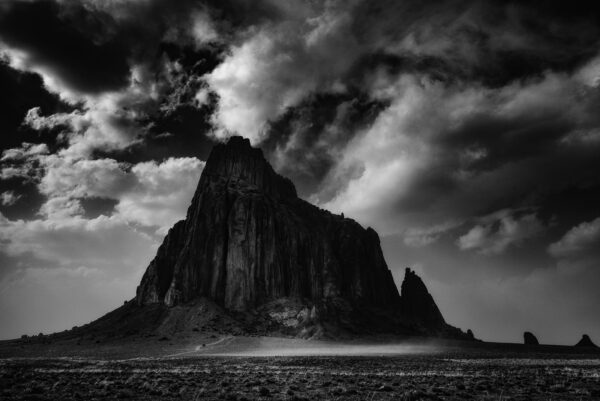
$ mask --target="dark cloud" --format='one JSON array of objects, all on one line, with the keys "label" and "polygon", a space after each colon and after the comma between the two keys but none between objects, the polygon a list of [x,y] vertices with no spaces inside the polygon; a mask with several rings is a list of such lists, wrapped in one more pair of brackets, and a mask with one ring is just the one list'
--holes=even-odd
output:
[{"label": "dark cloud", "polygon": [[148,132],[144,135],[143,140],[125,149],[120,150],[106,151],[99,150],[94,153],[94,157],[100,158],[109,157],[123,162],[132,163],[154,160],[162,160],[168,157],[196,157],[205,161],[216,141],[208,135],[213,128],[210,118],[210,109],[198,108],[188,105],[177,106],[174,111],[165,115],[158,114],[151,117],[152,123],[148,128]]},{"label": "dark cloud", "polygon": [[356,91],[347,93],[319,93],[304,100],[300,105],[288,109],[281,118],[270,123],[266,141],[262,144],[280,173],[292,179],[301,195],[307,195],[315,191],[315,189],[336,163],[340,153],[358,131],[370,125],[379,113],[386,106],[383,102],[369,99],[365,94]]},{"label": "dark cloud", "polygon": [[[88,2],[62,2],[55,0],[11,1],[0,6],[0,40],[12,48],[24,53],[28,65],[48,70],[66,84],[70,89],[87,94],[94,94],[123,88],[129,84],[131,67],[144,63],[152,69],[160,68],[160,55],[165,51],[170,57],[176,56],[192,73],[201,74],[215,67],[206,63],[206,57],[199,58],[190,48],[195,44],[191,27],[196,12],[215,14],[221,21],[236,21],[233,26],[228,25],[229,31],[240,24],[256,22],[255,16],[267,13],[266,7],[252,7],[244,2],[218,2],[212,5],[196,1],[173,2],[161,0],[145,2],[118,3]],[[242,9],[252,9],[245,18]],[[225,30],[218,23],[215,29]],[[235,19],[229,19],[234,13]]]},{"label": "dark cloud", "polygon": [[[209,135],[214,128],[211,118],[219,99],[207,86],[202,77],[213,70],[221,62],[223,49],[219,46],[210,46],[198,49],[187,45],[180,46],[170,43],[162,43],[160,47],[163,56],[181,66],[182,70],[176,75],[171,77],[168,86],[149,112],[139,119],[138,123],[146,128],[141,140],[128,148],[109,151],[99,150],[94,153],[95,157],[111,157],[131,163],[152,160],[161,160],[167,157],[197,157],[205,161],[216,140]],[[205,99],[201,105],[198,96],[199,91],[204,91]],[[157,74],[158,80],[167,79]]]},{"label": "dark cloud", "polygon": [[114,22],[109,15],[98,13],[89,13],[81,6],[71,5],[67,7],[62,7],[54,1],[47,0],[32,2],[11,2],[0,7],[0,39],[8,45],[26,53],[30,62],[52,71],[74,89],[82,92],[95,93],[107,90],[117,89],[126,85],[129,79],[128,50],[126,44],[114,38],[104,24]]},{"label": "dark cloud", "polygon": [[[381,65],[390,72],[400,73],[417,71],[430,74],[435,78],[451,82],[462,80],[478,82],[491,87],[499,87],[514,81],[539,76],[549,70],[570,72],[597,53],[600,14],[598,6],[590,3],[583,4],[570,4],[566,2],[514,1],[435,1],[426,3],[385,1],[381,2],[363,2],[354,10],[353,31],[360,41],[372,44],[376,52],[363,56],[359,66],[373,68]],[[397,44],[408,39],[408,44],[402,47]]]},{"label": "dark cloud", "polygon": [[398,212],[430,213],[434,209],[442,209],[448,215],[456,214],[465,216],[491,213],[502,208],[536,205],[541,207],[546,220],[559,216],[562,226],[599,214],[596,205],[597,191],[600,181],[595,173],[600,167],[597,155],[600,150],[598,141],[569,143],[566,138],[574,132],[588,129],[584,123],[582,128],[577,120],[580,116],[566,114],[552,113],[517,117],[512,119],[499,119],[493,115],[478,115],[466,121],[455,130],[439,133],[439,137],[429,143],[436,156],[424,169],[417,174],[418,178],[408,186],[406,195],[398,199],[394,206]]},{"label": "dark cloud", "polygon": [[[53,149],[57,132],[51,132],[41,133],[21,124],[27,112],[34,107],[38,107],[48,113],[52,113],[69,111],[73,108],[63,104],[57,96],[48,92],[43,86],[41,78],[36,74],[18,71],[9,67],[5,62],[0,61],[0,111],[0,155],[2,150],[20,147],[23,142],[32,143],[43,143]],[[29,217],[35,214],[44,200],[33,183],[20,177],[0,180],[0,194],[11,190],[20,197],[18,201],[11,205],[0,205],[0,212],[9,218],[16,219]]]},{"label": "dark cloud", "polygon": [[264,23],[268,23],[274,20],[282,19],[283,15],[281,9],[277,7],[276,2],[261,0],[256,1],[250,0],[229,0],[225,1],[219,0],[206,0],[202,2],[194,2],[197,4],[201,4],[209,9],[212,18],[220,25],[220,29],[225,33],[233,34],[237,30]]},{"label": "dark cloud", "polygon": [[197,48],[193,46],[184,44],[184,45],[167,42],[162,42],[159,47],[159,51],[167,56],[169,60],[178,62],[189,74],[193,74],[197,76],[202,76],[212,71],[222,60],[222,55],[226,50],[223,45],[215,44],[208,45],[202,48]]},{"label": "dark cloud", "polygon": [[388,76],[398,76],[402,74],[421,74],[428,77],[433,80],[450,84],[462,81],[468,78],[466,72],[440,57],[425,55],[406,54],[400,55],[382,52],[367,54],[359,58],[350,69],[345,78],[351,85],[359,88],[368,85],[368,80],[373,74],[382,73]]},{"label": "dark cloud", "polygon": [[[160,235],[186,208],[211,145],[234,133],[245,135],[262,148],[277,170],[293,179],[303,197],[376,228],[382,235],[386,256],[395,272],[410,264],[423,272],[449,320],[492,339],[510,338],[510,325],[499,325],[492,317],[517,315],[515,325],[529,321],[515,303],[505,306],[507,296],[524,304],[527,313],[548,313],[548,306],[537,304],[565,282],[571,292],[584,282],[588,304],[598,299],[590,290],[600,282],[594,267],[598,237],[600,146],[600,7],[594,4],[558,1],[343,1],[294,2],[235,0],[62,1],[4,1],[0,6],[0,40],[4,63],[0,63],[0,128],[3,154],[7,155],[0,165],[7,178],[0,181],[2,229],[21,241],[1,244],[0,263],[27,266],[19,274],[23,282],[36,278],[83,280],[116,264],[112,259],[85,269],[75,268],[109,254],[93,236],[94,232],[121,233],[122,256],[133,270],[140,254],[153,255],[146,234]],[[65,244],[75,239],[90,242],[67,268],[44,270],[27,253],[29,248],[43,251],[38,260],[69,259],[73,251]],[[569,320],[575,325],[585,325],[594,307],[570,303],[586,311]],[[535,327],[553,329],[539,317]],[[571,334],[557,328],[557,341]],[[126,249],[137,243],[133,258]],[[566,305],[559,313],[568,320]]]},{"label": "dark cloud", "polygon": [[8,66],[5,61],[0,61],[0,102],[0,133],[0,149],[14,148],[24,142],[36,142],[40,140],[39,133],[21,125],[28,110],[34,107],[39,107],[46,113],[55,113],[72,109],[61,102],[57,96],[48,92],[44,87],[39,75],[32,73],[18,71]]}]

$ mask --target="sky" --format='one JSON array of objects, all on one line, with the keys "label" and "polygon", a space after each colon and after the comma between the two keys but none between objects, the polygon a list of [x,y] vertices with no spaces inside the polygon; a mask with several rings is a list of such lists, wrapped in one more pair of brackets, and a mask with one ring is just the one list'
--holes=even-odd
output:
[{"label": "sky", "polygon": [[184,217],[211,146],[233,135],[245,136],[261,149],[278,172],[294,180],[301,198],[378,230],[386,259],[398,285],[408,265],[423,277],[447,321],[485,340],[520,342],[524,331],[532,331],[543,344],[575,344],[584,332],[599,344],[600,338],[600,6],[566,1],[437,0],[426,2],[411,0],[110,0],[11,0],[0,2],[0,339],[62,330],[91,321],[134,297],[137,283],[170,226]]}]

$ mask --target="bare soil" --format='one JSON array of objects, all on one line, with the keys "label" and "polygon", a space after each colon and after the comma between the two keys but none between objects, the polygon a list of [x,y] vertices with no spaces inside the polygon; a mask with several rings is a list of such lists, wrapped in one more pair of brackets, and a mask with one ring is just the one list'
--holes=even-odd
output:
[{"label": "bare soil", "polygon": [[271,338],[200,335],[191,339],[150,338],[136,341],[88,345],[6,342],[0,343],[0,400],[94,400],[107,399],[158,400],[464,400],[600,400],[600,353],[595,349],[580,350],[570,347],[526,347],[522,345],[415,341],[394,342],[389,339],[344,343]]}]

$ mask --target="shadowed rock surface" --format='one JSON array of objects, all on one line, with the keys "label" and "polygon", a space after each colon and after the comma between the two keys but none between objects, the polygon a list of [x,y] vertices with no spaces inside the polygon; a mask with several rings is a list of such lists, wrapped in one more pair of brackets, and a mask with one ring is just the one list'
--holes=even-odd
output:
[{"label": "shadowed rock surface", "polygon": [[136,303],[141,306],[159,303],[172,308],[204,297],[230,313],[267,316],[296,334],[311,336],[342,331],[352,333],[373,332],[466,336],[459,330],[447,325],[422,280],[408,268],[400,295],[384,259],[377,233],[371,228],[365,229],[353,220],[321,209],[297,197],[295,188],[291,181],[277,174],[265,159],[261,150],[252,147],[247,139],[233,137],[226,143],[215,146],[208,159],[186,218],[173,226],[147,269],[137,290]]},{"label": "shadowed rock surface", "polygon": [[524,344],[527,345],[539,345],[539,343],[537,339],[533,333],[529,332],[524,332]]},{"label": "shadowed rock surface", "polygon": [[595,345],[587,334],[584,334],[581,339],[575,346],[578,347],[592,347],[597,348],[597,346]]},{"label": "shadowed rock surface", "polygon": [[421,321],[428,327],[441,327],[445,325],[445,321],[440,311],[422,280],[409,268],[405,268],[405,276],[401,288],[402,311],[404,315],[416,321]]},{"label": "shadowed rock surface", "polygon": [[[408,268],[400,295],[384,259],[377,233],[371,228],[366,229],[353,220],[321,209],[297,197],[295,188],[291,181],[277,174],[265,159],[261,150],[252,147],[247,139],[233,137],[226,143],[215,146],[208,159],[186,217],[171,228],[146,271],[137,290],[136,299],[103,318],[86,326],[86,330],[174,333],[189,330],[260,334],[280,334],[304,337],[326,337],[387,333],[405,335],[427,335],[471,339],[465,333],[447,324],[421,279]],[[131,319],[138,315],[151,316],[148,324],[131,327],[122,321],[122,315]]]},{"label": "shadowed rock surface", "polygon": [[259,149],[252,148],[248,140],[235,136],[225,145],[217,145],[209,157],[185,220],[178,222],[169,232],[157,255],[148,268],[137,291],[138,304],[162,303],[171,306],[205,296],[230,310],[242,311],[252,309],[273,300],[287,297],[305,299],[314,303],[327,299],[341,298],[350,302],[372,306],[399,306],[400,297],[384,260],[377,235],[373,229],[364,229],[356,222],[324,211],[298,198],[293,183],[274,172]]}]

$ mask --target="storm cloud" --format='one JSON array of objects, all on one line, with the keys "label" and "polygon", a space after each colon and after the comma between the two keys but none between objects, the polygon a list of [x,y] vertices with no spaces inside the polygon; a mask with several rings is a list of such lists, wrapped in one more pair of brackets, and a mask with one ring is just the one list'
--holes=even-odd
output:
[{"label": "storm cloud", "polygon": [[[555,1],[443,0],[429,2],[380,0],[278,1],[274,0],[180,1],[4,1],[0,6],[0,122],[2,153],[0,164],[2,295],[3,305],[18,305],[21,294],[52,288],[65,278],[82,286],[115,285],[123,299],[131,297],[146,261],[133,262],[136,254],[151,256],[166,229],[183,216],[211,146],[233,135],[244,135],[263,150],[277,171],[293,179],[302,198],[375,228],[383,238],[384,252],[397,280],[405,265],[412,265],[427,279],[448,320],[472,329],[485,340],[517,339],[528,321],[530,330],[554,330],[553,342],[569,343],[574,333],[553,327],[546,303],[564,282],[566,294],[585,282],[572,311],[560,309],[565,322],[600,337],[600,326],[590,318],[600,305],[592,289],[600,283],[598,246],[600,209],[600,118],[600,6]],[[1,320],[5,337],[45,329],[31,321],[15,321],[3,306]],[[46,328],[56,330],[90,319],[85,308],[70,321]],[[70,256],[61,243],[75,237],[81,242],[80,252]],[[132,246],[112,252],[111,233]],[[506,320],[520,307],[513,326],[498,326],[495,316]],[[101,297],[95,300],[108,311],[117,301]],[[40,301],[24,302],[24,311],[35,311]],[[110,270],[121,259],[126,270]],[[508,297],[523,304],[502,304]],[[68,301],[57,297],[57,309]]]}]

